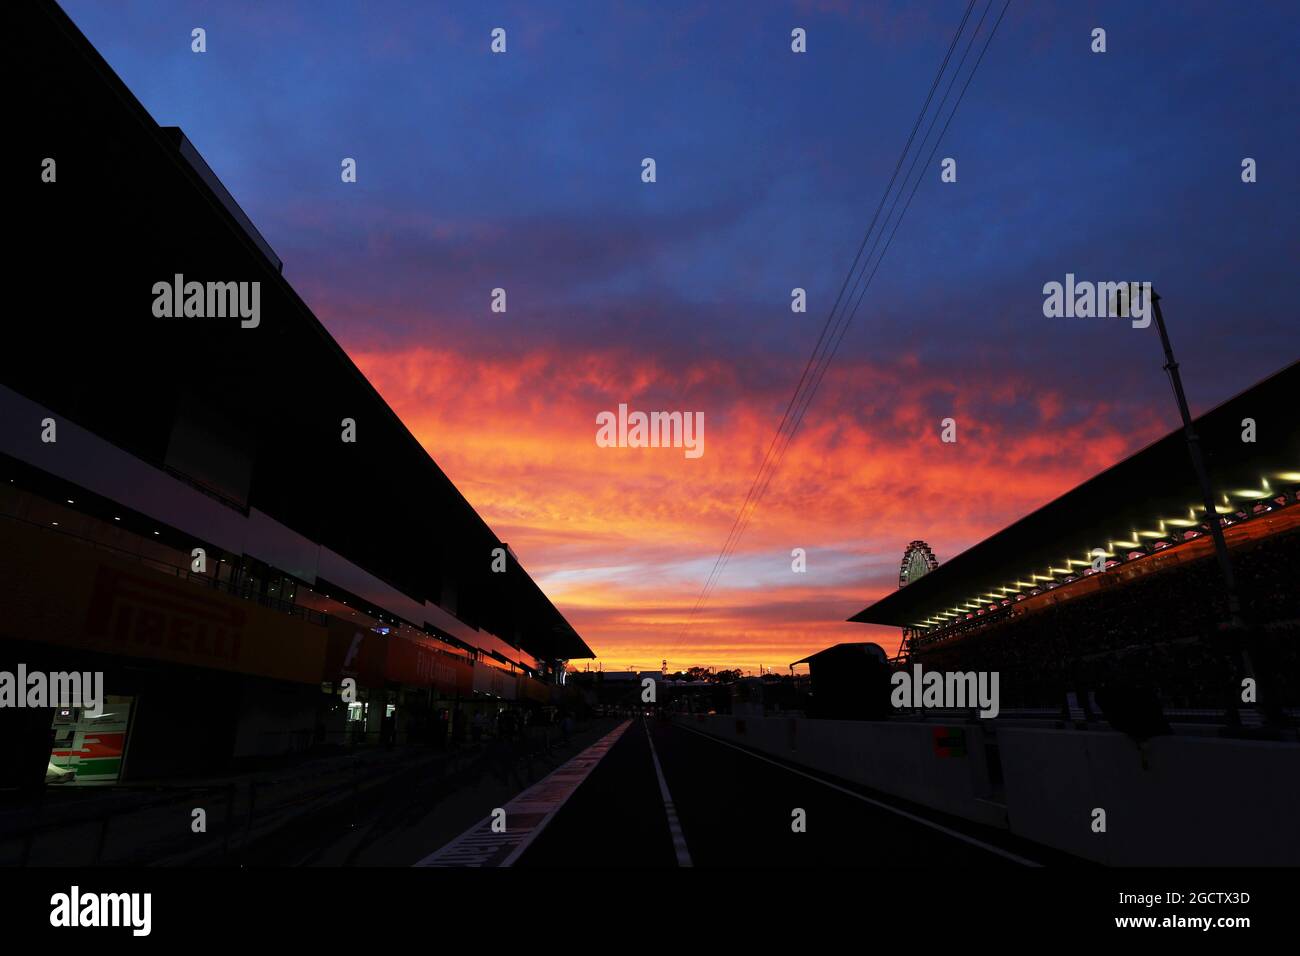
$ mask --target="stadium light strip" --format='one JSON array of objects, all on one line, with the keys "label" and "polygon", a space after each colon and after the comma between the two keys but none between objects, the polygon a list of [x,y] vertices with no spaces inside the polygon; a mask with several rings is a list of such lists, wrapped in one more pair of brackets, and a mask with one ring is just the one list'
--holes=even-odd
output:
[{"label": "stadium light strip", "polygon": [[[995,590],[1003,593],[986,592],[984,596],[995,600],[987,601],[980,597],[973,598],[977,607],[970,607],[969,602],[954,607],[951,612],[943,612],[936,616],[963,619],[971,612],[980,610],[978,605],[982,603],[998,605],[1014,596],[1039,587],[1038,583],[1029,583],[1018,580],[1010,587],[1000,587]],[[1243,509],[1232,505],[1231,498],[1259,501],[1274,497],[1280,493],[1272,489],[1267,478],[1261,478],[1262,489],[1237,490],[1223,495],[1225,504],[1216,506],[1217,514],[1233,514]],[[1165,539],[1171,537],[1165,525],[1181,528],[1197,527],[1201,522],[1196,520],[1197,508],[1194,504],[1188,508],[1188,518],[1158,519],[1157,524],[1161,531],[1131,531],[1135,538]],[[1072,568],[1091,566],[1091,560],[1066,559],[1067,568],[1047,568],[1054,575],[1069,575],[1077,573]],[[1131,541],[1111,541],[1102,553],[1107,559],[1118,556],[1112,549],[1115,545],[1133,549],[1142,548],[1141,540]],[[1292,484],[1300,483],[1300,471],[1276,472],[1274,478]],[[1035,581],[1054,582],[1055,577],[1045,577],[1035,573],[1030,575]],[[927,618],[926,625],[942,627],[945,622]]]},{"label": "stadium light strip", "polygon": [[[966,619],[972,614],[984,609],[980,606],[987,604],[995,607],[1006,602],[1013,596],[1019,596],[1027,589],[1032,590],[1039,587],[1038,582],[1045,582],[1052,586],[1058,584],[1054,576],[1063,575],[1068,577],[1076,573],[1073,568],[1087,568],[1092,560],[1065,559],[1066,568],[1048,567],[1051,578],[1033,572],[1034,584],[1017,580],[1012,587],[1002,587],[970,600],[938,615],[913,626],[922,628],[947,626],[945,619]],[[1195,505],[1188,508],[1189,519],[1160,519],[1157,523],[1158,531],[1132,531],[1134,538],[1164,539],[1170,537],[1167,526],[1186,528],[1197,526]],[[1231,497],[1256,501],[1272,497],[1274,493],[1266,479],[1261,479],[1262,490],[1235,491],[1224,495],[1225,505],[1215,509],[1221,514],[1232,514],[1242,509],[1232,506]],[[1113,548],[1116,544],[1128,548],[1142,548],[1141,540],[1109,542],[1108,547]],[[1278,479],[1300,481],[1300,472],[1284,472],[1277,475]],[[1114,551],[1102,550],[1103,557],[1116,558]]]}]

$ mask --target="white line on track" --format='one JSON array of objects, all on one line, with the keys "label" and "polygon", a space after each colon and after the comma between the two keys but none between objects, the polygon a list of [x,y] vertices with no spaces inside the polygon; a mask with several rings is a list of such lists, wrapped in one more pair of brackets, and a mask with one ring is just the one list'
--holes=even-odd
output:
[{"label": "white line on track", "polygon": [[1040,864],[958,831],[861,794],[808,773],[794,768],[724,740],[682,724],[673,724],[699,736],[718,744],[729,747],[747,755],[808,779],[872,805],[925,826],[966,843],[973,845],[1024,866],[1040,868]]},{"label": "white line on track", "polygon": [[678,867],[692,867],[693,863],[683,835],[673,802],[654,745],[650,728],[643,715],[642,720],[658,780],[661,796],[664,803],[668,824],[676,856]]}]

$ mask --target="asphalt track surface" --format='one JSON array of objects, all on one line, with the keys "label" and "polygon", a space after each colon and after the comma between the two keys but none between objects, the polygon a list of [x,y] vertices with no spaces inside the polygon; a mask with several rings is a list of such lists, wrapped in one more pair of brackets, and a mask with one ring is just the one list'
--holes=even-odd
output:
[{"label": "asphalt track surface", "polygon": [[[1002,868],[1049,863],[1044,849],[1009,841],[986,828],[969,825],[729,744],[687,727],[652,718],[637,718],[514,865],[525,867],[802,867],[913,867]],[[653,755],[657,757],[681,830],[676,848]],[[796,833],[792,825],[796,808],[805,811],[806,831]]]}]

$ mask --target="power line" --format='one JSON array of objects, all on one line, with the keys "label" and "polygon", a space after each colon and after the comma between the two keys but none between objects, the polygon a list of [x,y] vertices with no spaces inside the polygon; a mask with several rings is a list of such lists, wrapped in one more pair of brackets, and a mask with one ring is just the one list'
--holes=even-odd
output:
[{"label": "power line", "polygon": [[[790,416],[809,374],[809,369],[813,368],[814,362],[822,348],[822,343],[826,337],[827,330],[831,327],[831,322],[849,285],[849,281],[858,270],[858,261],[862,259],[862,251],[867,247],[867,239],[871,239],[871,233],[876,227],[876,223],[880,218],[880,213],[898,176],[898,172],[902,167],[920,126],[930,108],[933,98],[950,60],[952,60],[953,52],[957,47],[957,43],[966,27],[966,22],[970,20],[971,10],[975,8],[975,0],[971,0],[966,5],[966,11],[957,27],[957,33],[953,34],[952,43],[948,43],[948,49],[931,84],[930,89],[913,125],[902,152],[898,153],[898,161],[894,165],[893,176],[889,177],[889,185],[885,187],[884,193],[880,195],[880,201],[876,206],[876,210],[866,231],[862,236],[862,241],[858,246],[858,252],[854,257],[842,284],[824,324],[809,359],[803,366],[803,370],[792,394],[774,434],[761,463],[745,497],[745,501],[741,503],[740,511],[736,511],[736,518],[732,523],[731,531],[727,532],[727,539],[723,543],[723,548],[718,554],[705,582],[705,586],[701,591],[690,614],[692,619],[705,601],[715,582],[716,576],[722,574],[722,569],[725,563],[725,557],[740,538],[740,533],[745,533],[740,523],[752,501],[756,507],[759,500],[755,496],[755,492],[761,485],[761,480],[771,461],[772,452],[784,431]],[[862,269],[866,268],[865,262]]]},{"label": "power line", "polygon": [[[944,125],[914,183],[902,211],[889,232],[889,236],[881,250],[874,266],[859,290],[850,311],[838,326],[837,333],[834,333],[834,343],[825,357],[806,392],[802,405],[787,435],[773,468],[768,474],[767,483],[770,483],[771,477],[779,467],[785,451],[789,446],[803,419],[845,334],[855,315],[857,310],[889,247],[924,176],[925,170],[930,168],[934,156],[965,94],[1002,18],[1000,15],[989,35]],[[974,31],[932,120],[916,156],[910,166],[902,187],[894,199],[881,230],[872,246],[872,252],[868,252],[868,261],[888,226],[889,220],[897,206],[912,172],[916,165],[924,146],[942,113],[943,105],[947,100],[986,17],[994,1],[990,1]],[[1011,0],[1006,0],[1001,14],[1004,14]],[[759,498],[766,490],[766,482],[759,492]]]},{"label": "power line", "polygon": [[[970,0],[928,94],[857,252],[775,434],[703,589],[678,637],[679,643],[716,585],[802,421],[838,348],[910,205],[919,185],[960,105],[1009,6],[1010,0],[1006,0],[917,179],[869,275],[866,270],[920,156],[939,117],[994,0],[990,0],[974,30],[899,190],[865,260],[862,255],[914,140],[970,16],[975,0]],[[842,311],[837,321],[835,316],[851,280],[854,291],[848,295],[853,304],[846,317]],[[829,330],[832,336],[827,351],[821,349]],[[857,290],[865,274],[866,282]]]}]

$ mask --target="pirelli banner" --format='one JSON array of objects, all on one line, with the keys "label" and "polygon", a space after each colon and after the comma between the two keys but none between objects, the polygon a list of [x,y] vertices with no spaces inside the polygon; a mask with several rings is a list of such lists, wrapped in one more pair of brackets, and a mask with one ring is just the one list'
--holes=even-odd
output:
[{"label": "pirelli banner", "polygon": [[327,645],[326,627],[271,609],[63,535],[10,520],[0,520],[0,605],[6,610],[0,621],[0,633],[12,639],[84,648],[99,653],[135,657],[306,683],[319,683]]}]

